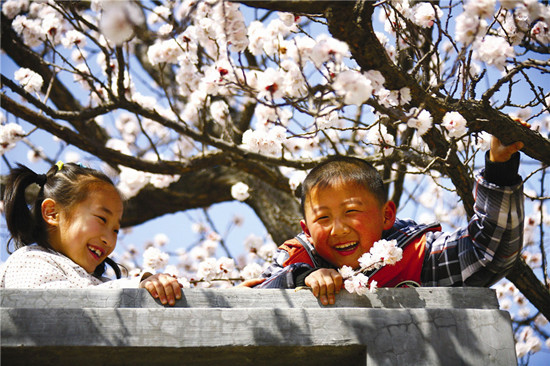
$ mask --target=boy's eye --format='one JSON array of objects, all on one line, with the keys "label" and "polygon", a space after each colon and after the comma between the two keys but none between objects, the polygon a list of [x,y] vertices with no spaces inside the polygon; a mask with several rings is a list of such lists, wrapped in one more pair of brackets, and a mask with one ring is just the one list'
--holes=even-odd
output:
[{"label": "boy's eye", "polygon": [[318,217],[315,221],[322,221],[328,219],[328,216],[322,216]]},{"label": "boy's eye", "polygon": [[107,221],[104,217],[100,216],[95,216],[102,221],[104,223],[108,222]]}]

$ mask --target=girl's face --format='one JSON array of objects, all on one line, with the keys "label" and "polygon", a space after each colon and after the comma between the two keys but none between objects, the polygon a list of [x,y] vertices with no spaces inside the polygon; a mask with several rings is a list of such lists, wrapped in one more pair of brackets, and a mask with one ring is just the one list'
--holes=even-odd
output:
[{"label": "girl's face", "polygon": [[332,264],[339,268],[345,265],[355,268],[359,265],[358,260],[363,254],[368,252],[375,242],[381,239],[382,231],[392,227],[395,220],[395,205],[391,200],[382,205],[369,190],[352,183],[342,182],[330,187],[322,188],[314,187],[310,192],[305,203],[305,221],[301,222],[302,228],[313,244],[319,255]]},{"label": "girl's face", "polygon": [[[57,219],[53,225],[55,228],[51,232],[49,237],[52,248],[68,257],[83,268],[89,273],[93,273],[95,269],[107,256],[111,254],[115,247],[123,211],[123,203],[118,193],[112,185],[102,183],[89,193],[87,198],[74,206],[71,210],[67,211],[57,207]],[[45,217],[46,221],[51,225],[53,224]],[[43,215],[44,213],[44,202],[43,204]]]}]

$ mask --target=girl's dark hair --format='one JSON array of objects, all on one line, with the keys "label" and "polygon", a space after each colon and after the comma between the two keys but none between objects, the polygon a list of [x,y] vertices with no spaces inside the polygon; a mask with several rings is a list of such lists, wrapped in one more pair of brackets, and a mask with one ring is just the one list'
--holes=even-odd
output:
[{"label": "girl's dark hair", "polygon": [[305,203],[312,189],[316,187],[321,188],[325,188],[330,187],[341,181],[348,183],[353,183],[364,188],[369,192],[373,194],[382,205],[386,202],[386,195],[382,179],[376,168],[366,161],[358,158],[346,156],[336,155],[328,158],[312,169],[303,182],[301,188],[301,209],[303,217],[305,217]]},{"label": "girl's dark hair", "polygon": [[[108,184],[114,187],[112,180],[102,172],[73,163],[68,163],[61,165],[55,165],[45,174],[38,174],[22,164],[17,164],[17,168],[11,169],[6,185],[4,195],[5,216],[8,229],[10,231],[11,237],[7,244],[7,251],[11,253],[9,246],[13,240],[15,250],[34,243],[44,248],[53,249],[48,242],[47,224],[42,217],[41,206],[44,199],[51,198],[64,209],[69,212],[79,203],[87,199],[88,195],[97,185]],[[108,258],[95,269],[94,276],[99,277],[105,272],[105,261],[112,266],[118,278],[120,278],[120,270],[114,261]],[[38,185],[38,193],[30,199],[30,189],[34,183]]]}]

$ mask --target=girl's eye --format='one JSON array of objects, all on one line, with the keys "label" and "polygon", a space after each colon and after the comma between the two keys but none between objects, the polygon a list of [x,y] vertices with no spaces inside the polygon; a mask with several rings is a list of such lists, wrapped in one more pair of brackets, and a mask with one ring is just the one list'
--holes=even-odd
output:
[{"label": "girl's eye", "polygon": [[315,221],[322,221],[328,219],[328,216],[320,216],[322,217],[318,217]]},{"label": "girl's eye", "polygon": [[100,216],[95,216],[98,218],[104,223],[108,222],[107,221],[104,217]]}]

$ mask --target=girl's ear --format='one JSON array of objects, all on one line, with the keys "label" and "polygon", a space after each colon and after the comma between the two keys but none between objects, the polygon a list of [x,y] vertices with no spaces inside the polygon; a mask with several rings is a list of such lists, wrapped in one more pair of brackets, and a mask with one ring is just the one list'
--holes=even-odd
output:
[{"label": "girl's ear", "polygon": [[387,201],[383,208],[384,214],[383,230],[387,230],[391,228],[394,224],[396,219],[396,207],[394,202],[392,201]]},{"label": "girl's ear", "polygon": [[301,227],[303,231],[309,239],[311,236],[309,230],[305,221],[306,220],[301,220],[300,223]]},{"label": "girl's ear", "polygon": [[41,207],[42,217],[46,223],[52,226],[57,226],[59,223],[59,210],[57,205],[55,201],[50,198],[46,198],[42,203]]}]

